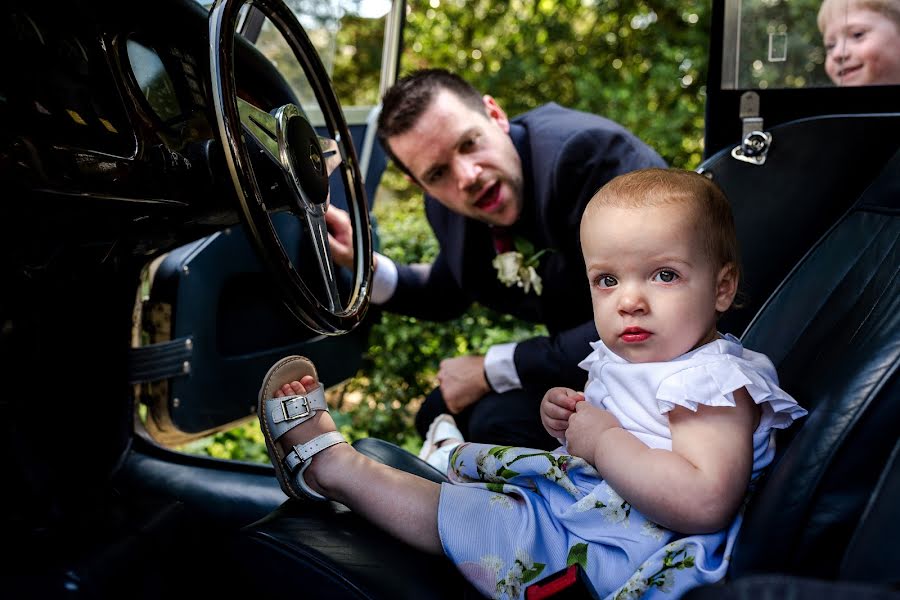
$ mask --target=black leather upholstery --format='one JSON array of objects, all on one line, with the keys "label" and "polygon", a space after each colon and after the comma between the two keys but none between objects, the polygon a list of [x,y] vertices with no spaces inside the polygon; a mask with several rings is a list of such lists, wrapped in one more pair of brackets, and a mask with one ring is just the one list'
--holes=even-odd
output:
[{"label": "black leather upholstery", "polygon": [[900,153],[862,197],[858,205],[815,246],[762,309],[743,337],[746,346],[768,354],[780,372],[782,384],[811,413],[800,427],[790,429],[780,439],[781,453],[749,507],[733,558],[731,576],[759,573],[788,573],[827,578],[835,577],[857,524],[900,433],[900,381],[896,375],[900,359],[900,292],[898,279],[900,219]]},{"label": "black leather upholstery", "polygon": [[741,249],[743,273],[741,288],[742,307],[731,310],[720,319],[719,330],[739,335],[796,263],[856,201],[896,150],[900,127],[900,115],[842,115],[800,120],[771,128],[773,139],[765,164],[761,166],[735,160],[728,148],[704,162],[702,170],[724,189],[732,206]]},{"label": "black leather upholstery", "polygon": [[[311,597],[326,597],[330,599],[482,598],[458,573],[452,563],[444,557],[426,555],[393,538],[337,503],[312,503],[291,501],[285,503],[274,512],[246,528],[235,546],[237,563],[246,563],[246,556],[254,557],[254,566],[261,560],[267,571],[277,571],[279,575],[273,578],[262,577],[254,570],[247,573],[247,581],[253,581],[247,592],[270,592],[277,597],[291,590],[303,590]],[[444,475],[414,455],[391,443],[373,438],[357,440],[353,445],[357,450],[375,460],[440,483],[448,480]]]},{"label": "black leather upholstery", "polygon": [[898,600],[900,593],[879,586],[849,582],[833,583],[816,579],[802,578],[780,575],[760,575],[746,578],[726,585],[705,586],[693,589],[683,596],[682,600],[849,600]]},{"label": "black leather upholstery", "polygon": [[862,515],[860,521],[846,550],[840,569],[840,578],[853,581],[867,581],[895,586],[900,578],[900,552],[887,550],[894,546],[900,537],[900,439],[894,446],[891,458],[885,468],[883,474]]},{"label": "black leather upholstery", "polygon": [[274,598],[297,594],[307,598],[352,599],[449,599],[482,598],[460,576],[447,557],[424,554],[393,538],[339,504],[331,502],[319,504],[292,501],[284,504],[276,511],[248,529],[248,534],[240,539],[235,551],[245,565],[252,556],[252,571],[248,571],[247,576],[253,596]]},{"label": "black leather upholstery", "polygon": [[439,483],[448,481],[447,477],[429,464],[392,443],[375,438],[366,438],[355,441],[353,445],[356,450],[379,462]]}]

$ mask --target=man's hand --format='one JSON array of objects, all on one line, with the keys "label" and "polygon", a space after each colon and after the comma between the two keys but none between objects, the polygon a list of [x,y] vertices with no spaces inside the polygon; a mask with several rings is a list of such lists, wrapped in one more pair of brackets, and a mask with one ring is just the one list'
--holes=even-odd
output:
[{"label": "man's hand", "polygon": [[484,356],[461,356],[441,361],[437,376],[444,401],[452,414],[457,414],[483,397],[490,389],[484,374]]},{"label": "man's hand", "polygon": [[542,423],[548,433],[559,440],[565,440],[569,417],[574,413],[577,403],[584,400],[584,395],[570,388],[560,387],[556,387],[549,389],[541,401],[540,414]]},{"label": "man's hand", "polygon": [[341,209],[331,205],[325,214],[326,225],[329,233],[328,238],[332,256],[335,263],[343,267],[352,268],[354,256],[352,230],[351,221],[347,212]]},{"label": "man's hand", "polygon": [[580,402],[576,404],[574,413],[569,417],[568,426],[565,432],[566,446],[569,454],[585,459],[592,465],[596,464],[596,451],[603,433],[609,429],[620,428],[621,424],[613,414],[603,409],[597,407],[587,402]]}]

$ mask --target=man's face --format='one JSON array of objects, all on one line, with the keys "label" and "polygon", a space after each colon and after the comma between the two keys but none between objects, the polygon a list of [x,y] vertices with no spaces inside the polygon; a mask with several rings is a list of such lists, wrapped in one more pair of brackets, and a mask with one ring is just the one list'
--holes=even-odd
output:
[{"label": "man's face", "polygon": [[389,138],[388,143],[395,156],[407,167],[423,190],[453,212],[494,225],[509,226],[516,222],[522,210],[523,182],[521,162],[509,136],[509,122],[505,114],[491,97],[484,96],[485,111],[477,111],[467,106],[453,93],[441,89],[435,96],[423,114],[409,131]]},{"label": "man's face", "polygon": [[725,269],[717,273],[702,245],[692,208],[682,203],[639,208],[601,207],[590,212],[581,225],[581,239],[592,300],[595,325],[604,344],[618,356],[635,363],[668,361],[716,338],[716,311],[726,311],[734,295],[732,289],[721,284]]},{"label": "man's face", "polygon": [[865,9],[848,6],[846,11],[835,10],[822,33],[826,51],[826,72],[836,85],[845,86],[900,84],[900,27],[887,16]]}]

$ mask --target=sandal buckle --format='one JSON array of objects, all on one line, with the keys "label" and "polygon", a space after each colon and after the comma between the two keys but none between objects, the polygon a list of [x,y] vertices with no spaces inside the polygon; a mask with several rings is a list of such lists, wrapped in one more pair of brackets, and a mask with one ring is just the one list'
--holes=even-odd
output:
[{"label": "sandal buckle", "polygon": [[[309,416],[312,412],[308,398],[304,395],[295,395],[286,397],[281,400],[281,407],[285,422],[286,421],[295,420]],[[302,412],[293,415],[289,415],[287,406],[288,402],[299,401],[302,407]]]}]

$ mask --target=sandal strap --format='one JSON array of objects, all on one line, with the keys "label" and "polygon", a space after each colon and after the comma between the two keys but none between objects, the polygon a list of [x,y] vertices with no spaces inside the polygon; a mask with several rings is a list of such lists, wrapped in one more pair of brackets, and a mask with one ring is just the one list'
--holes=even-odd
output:
[{"label": "sandal strap", "polygon": [[293,395],[266,399],[264,405],[272,436],[277,441],[284,433],[310,419],[319,411],[328,410],[323,387],[321,385],[306,395]]},{"label": "sandal strap", "polygon": [[337,431],[332,431],[320,435],[312,439],[305,443],[295,445],[290,452],[286,453],[283,461],[289,473],[293,473],[297,467],[310,460],[319,452],[339,443],[345,443],[346,441],[343,435]]}]

